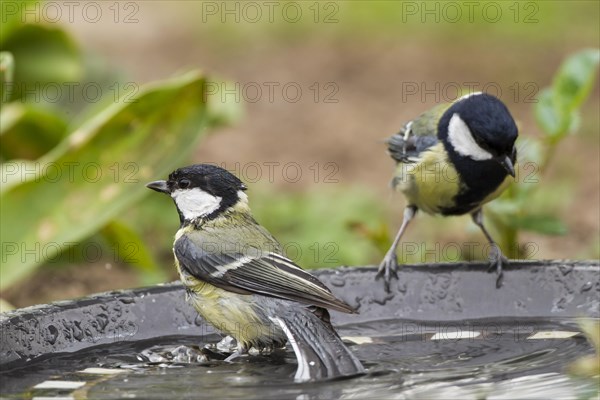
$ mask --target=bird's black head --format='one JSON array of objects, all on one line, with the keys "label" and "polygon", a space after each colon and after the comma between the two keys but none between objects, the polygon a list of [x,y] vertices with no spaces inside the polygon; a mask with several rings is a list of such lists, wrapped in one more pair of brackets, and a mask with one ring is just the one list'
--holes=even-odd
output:
[{"label": "bird's black head", "polygon": [[518,134],[518,130],[515,122],[507,108],[499,99],[491,95],[483,93],[476,93],[464,97],[456,101],[444,114],[440,120],[439,129],[439,136],[449,150],[456,152],[458,155],[476,160],[485,160],[494,159],[504,167],[508,173],[514,176],[514,164],[516,160],[516,151],[515,144]]},{"label": "bird's black head", "polygon": [[247,188],[237,177],[224,169],[210,164],[197,164],[177,169],[171,173],[167,181],[155,181],[145,185],[150,189],[170,195],[174,200],[178,210],[182,224],[199,218],[212,219],[236,204],[240,201],[248,201],[244,192]]}]

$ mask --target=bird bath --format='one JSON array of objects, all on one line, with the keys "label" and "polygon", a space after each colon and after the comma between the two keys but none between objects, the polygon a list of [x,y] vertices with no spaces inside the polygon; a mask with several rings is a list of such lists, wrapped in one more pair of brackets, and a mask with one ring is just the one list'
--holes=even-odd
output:
[{"label": "bird bath", "polygon": [[347,268],[313,271],[337,296],[358,309],[359,316],[332,312],[332,322],[367,369],[365,376],[324,382],[293,383],[296,363],[292,350],[247,357],[231,363],[215,358],[203,362],[201,348],[207,343],[217,343],[221,337],[185,302],[185,291],[178,282],[146,288],[105,293],[73,301],[65,301],[22,309],[0,315],[0,360],[1,396],[9,398],[26,397],[94,399],[132,398],[288,399],[369,398],[588,398],[598,393],[597,381],[569,376],[564,370],[571,362],[595,351],[580,332],[576,317],[600,318],[600,267],[598,261],[585,262],[555,261],[551,262],[517,262],[506,268],[503,288],[495,289],[495,275],[486,273],[487,265],[475,263],[405,266],[400,270],[389,294],[384,292],[382,283],[374,280],[375,268]]}]

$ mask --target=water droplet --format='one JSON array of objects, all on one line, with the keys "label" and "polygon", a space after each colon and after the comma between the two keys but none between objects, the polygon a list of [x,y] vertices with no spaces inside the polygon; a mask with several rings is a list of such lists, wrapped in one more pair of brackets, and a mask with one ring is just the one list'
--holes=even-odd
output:
[{"label": "water droplet", "polygon": [[397,287],[398,292],[403,293],[401,294],[406,294],[407,290],[407,285],[406,281],[401,281],[403,282],[398,282]]},{"label": "water droplet", "polygon": [[558,299],[554,302],[554,306],[552,311],[563,310],[567,301],[565,297],[560,297],[562,298]]},{"label": "water droplet", "polygon": [[83,330],[80,326],[80,322],[79,321],[75,321],[73,325],[73,337],[78,341],[79,341],[83,340],[84,336],[84,334]]},{"label": "water droplet", "polygon": [[121,303],[126,304],[130,304],[135,303],[135,298],[133,297],[119,297],[118,299]]},{"label": "water droplet", "polygon": [[341,287],[345,286],[346,282],[344,278],[344,277],[336,275],[335,275],[331,277],[330,281],[329,281],[331,285],[337,287]]},{"label": "water droplet", "polygon": [[49,334],[46,339],[48,344],[53,345],[54,345],[58,337],[59,333],[58,329],[53,325],[49,325],[48,328],[48,330]]},{"label": "water droplet", "polygon": [[568,266],[562,265],[558,267],[563,276],[565,276],[570,273],[573,269],[573,267],[572,266]]},{"label": "water droplet", "polygon": [[394,293],[387,293],[383,290],[378,290],[373,294],[372,298],[372,302],[381,305],[385,305],[386,303],[394,298]]},{"label": "water droplet", "polygon": [[593,287],[593,283],[591,281],[587,281],[580,289],[581,294],[582,293],[588,291]]}]

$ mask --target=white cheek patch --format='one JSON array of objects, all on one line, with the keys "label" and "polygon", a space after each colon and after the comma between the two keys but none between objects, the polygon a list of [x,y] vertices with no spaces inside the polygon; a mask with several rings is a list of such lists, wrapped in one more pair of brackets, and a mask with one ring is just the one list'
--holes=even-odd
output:
[{"label": "white cheek patch", "polygon": [[469,128],[456,112],[450,119],[448,130],[448,138],[450,143],[456,152],[463,156],[469,157],[474,160],[487,160],[493,158],[492,154],[480,147],[475,141]]},{"label": "white cheek patch", "polygon": [[220,206],[222,198],[220,197],[214,196],[198,188],[191,188],[193,189],[176,190],[171,195],[185,219],[190,220],[205,216],[217,210]]},{"label": "white cheek patch", "polygon": [[240,189],[237,193],[238,197],[240,202],[246,205],[248,204],[248,197],[246,193],[241,190]]}]

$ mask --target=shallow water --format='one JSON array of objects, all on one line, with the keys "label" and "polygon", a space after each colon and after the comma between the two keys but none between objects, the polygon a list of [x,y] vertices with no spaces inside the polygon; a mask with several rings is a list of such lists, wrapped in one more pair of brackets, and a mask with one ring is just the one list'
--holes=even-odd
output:
[{"label": "shallow water", "polygon": [[[220,360],[220,354],[211,354],[212,361],[204,361],[199,350],[206,343],[219,341],[218,336],[173,336],[135,342],[123,342],[100,346],[80,352],[58,354],[3,372],[1,393],[7,397],[36,397],[112,399],[122,398],[295,399],[364,398],[375,399],[436,398],[452,399],[505,399],[520,398],[541,399],[594,398],[598,396],[598,381],[574,378],[565,373],[565,367],[574,359],[594,352],[572,320],[541,321],[533,319],[503,320],[494,319],[453,322],[418,322],[406,320],[390,320],[343,326],[338,330],[368,370],[366,375],[342,380],[300,384],[292,383],[296,365],[294,352],[281,350],[269,355],[248,356],[231,363]],[[55,381],[81,382],[79,388],[53,388]],[[34,387],[44,381],[50,381],[49,387]],[[92,367],[104,369],[82,371]],[[174,360],[172,352],[180,354]]]}]

